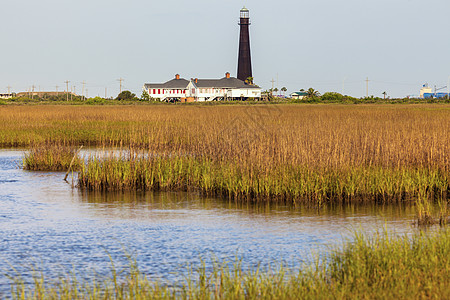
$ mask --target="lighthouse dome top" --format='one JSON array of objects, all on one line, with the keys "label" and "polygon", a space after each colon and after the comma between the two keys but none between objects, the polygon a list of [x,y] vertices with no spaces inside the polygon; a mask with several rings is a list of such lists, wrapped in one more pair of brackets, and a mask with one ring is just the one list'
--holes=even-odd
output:
[{"label": "lighthouse dome top", "polygon": [[249,18],[249,10],[244,6],[240,11],[240,17],[243,18]]}]

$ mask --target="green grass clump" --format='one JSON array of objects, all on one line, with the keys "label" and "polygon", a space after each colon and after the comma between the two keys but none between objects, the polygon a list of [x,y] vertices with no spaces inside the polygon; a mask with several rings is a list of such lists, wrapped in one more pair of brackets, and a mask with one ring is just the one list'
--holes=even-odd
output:
[{"label": "green grass clump", "polygon": [[98,280],[88,283],[81,283],[71,276],[51,282],[42,276],[36,276],[33,285],[26,285],[20,278],[15,280],[11,288],[13,299],[450,299],[450,230],[446,229],[435,233],[417,233],[411,236],[397,237],[386,232],[370,237],[357,233],[354,240],[345,244],[342,250],[335,250],[328,257],[309,266],[303,267],[299,270],[294,270],[281,266],[273,268],[259,268],[249,271],[244,270],[240,264],[236,263],[231,267],[226,262],[214,264],[210,272],[204,266],[197,269],[182,283],[174,285],[153,280],[140,272],[133,263],[126,275],[121,276],[115,271],[110,279]]},{"label": "green grass clump", "polygon": [[38,171],[67,171],[70,166],[75,170],[79,169],[82,164],[82,159],[78,157],[77,148],[68,145],[56,143],[45,143],[43,144],[36,144],[30,147],[32,148],[24,155],[23,162],[23,167],[25,170]]},{"label": "green grass clump", "polygon": [[422,195],[422,191],[427,191],[426,197],[430,198],[447,197],[450,187],[450,174],[436,168],[397,168],[383,167],[323,168],[322,169],[291,165],[273,166],[240,163],[231,161],[221,161],[178,155],[159,156],[143,153],[139,156],[123,157],[90,158],[81,168],[79,175],[79,186],[84,189],[108,191],[117,190],[199,190],[208,195],[226,197],[234,200],[265,201],[292,203],[306,202],[317,205],[334,202],[362,202],[395,203],[403,202]]}]

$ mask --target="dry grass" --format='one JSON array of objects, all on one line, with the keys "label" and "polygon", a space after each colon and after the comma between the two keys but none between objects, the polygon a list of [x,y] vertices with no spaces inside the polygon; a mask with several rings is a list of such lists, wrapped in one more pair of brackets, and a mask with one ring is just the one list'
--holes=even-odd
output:
[{"label": "dry grass", "polygon": [[[444,105],[266,105],[204,106],[198,105],[178,106],[162,106],[90,107],[40,106],[32,107],[0,107],[0,144],[4,146],[26,146],[34,142],[50,141],[89,146],[129,146],[134,151],[144,151],[149,158],[146,162],[139,158],[112,163],[109,168],[100,167],[87,187],[104,189],[141,188],[183,189],[190,185],[211,193],[237,198],[296,200],[303,198],[312,199],[318,204],[333,199],[351,200],[369,195],[371,200],[382,202],[402,201],[411,196],[421,195],[429,199],[448,198],[450,171],[450,105]],[[93,159],[87,169],[93,169],[105,162]]]},{"label": "dry grass", "polygon": [[81,167],[82,161],[77,152],[78,152],[76,148],[63,144],[44,143],[42,144],[36,144],[32,145],[27,153],[25,153],[23,160],[23,167],[25,170],[38,171],[67,171],[70,167],[73,169],[77,169]]},{"label": "dry grass", "polygon": [[285,164],[318,167],[378,166],[387,167],[436,167],[447,171],[450,165],[450,106],[444,105],[429,106],[425,105],[344,106],[340,105],[260,105],[240,106],[135,106],[120,107],[10,106],[0,108],[0,146],[27,146],[35,142],[52,141],[80,144],[87,146],[118,144],[139,146],[158,152],[180,152],[220,160],[224,159],[259,165]]}]

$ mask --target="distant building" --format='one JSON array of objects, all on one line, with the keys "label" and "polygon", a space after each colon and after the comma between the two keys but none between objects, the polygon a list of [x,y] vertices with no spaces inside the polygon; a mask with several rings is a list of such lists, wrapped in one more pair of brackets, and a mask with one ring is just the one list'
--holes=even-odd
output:
[{"label": "distant building", "polygon": [[161,84],[157,83],[152,83],[144,84],[144,90],[148,93],[151,98],[157,99],[162,101],[172,99],[177,99],[179,100],[187,98],[187,89],[189,81],[183,78],[180,78],[180,74],[176,74],[174,79]]},{"label": "distant building", "polygon": [[[33,92],[21,92],[16,94],[17,97],[30,97],[35,96],[40,98],[54,96],[60,96],[65,95],[68,93],[61,91],[63,92],[45,91],[35,92],[37,91]],[[76,96],[76,94],[71,92],[69,92],[69,96],[71,94],[75,96]]]},{"label": "distant building", "polygon": [[294,92],[290,94],[290,97],[293,99],[297,99],[301,100],[305,98],[307,95],[307,93],[305,92]]},{"label": "distant building", "polygon": [[261,88],[255,85],[248,84],[241,80],[230,76],[230,73],[226,73],[224,78],[218,79],[200,79],[196,78],[189,81],[182,78],[177,74],[174,79],[162,84],[154,84],[150,83],[144,85],[144,90],[148,93],[150,97],[162,101],[178,101],[187,102],[202,101],[225,100],[235,100],[239,99],[243,100],[251,98],[261,98]]},{"label": "distant building", "polygon": [[440,98],[444,98],[449,96],[449,93],[443,92],[436,92],[436,89],[433,93],[433,91],[431,87],[428,87],[428,84],[424,84],[420,91],[420,96],[418,96],[422,99]]},{"label": "distant building", "polygon": [[424,93],[422,98],[424,99],[441,98],[445,98],[449,96],[449,95],[450,94],[446,93],[440,92],[442,93]]},{"label": "distant building", "polygon": [[0,93],[0,99],[10,99],[14,97],[15,97],[15,93]]},{"label": "distant building", "polygon": [[428,84],[424,84],[420,91],[420,95],[419,97],[423,99],[425,98],[425,94],[432,94],[432,88],[427,86],[429,85]]}]

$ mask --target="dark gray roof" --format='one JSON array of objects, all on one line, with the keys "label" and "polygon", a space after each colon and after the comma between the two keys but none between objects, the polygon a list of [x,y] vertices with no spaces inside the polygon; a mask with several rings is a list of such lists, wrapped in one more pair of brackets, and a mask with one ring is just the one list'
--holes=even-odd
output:
[{"label": "dark gray roof", "polygon": [[217,79],[198,79],[197,83],[196,84],[194,80],[194,84],[199,88],[238,88],[255,89],[259,89],[261,88],[255,85],[249,85],[247,84],[243,81],[233,77],[228,78],[224,77],[225,78]]},{"label": "dark gray roof", "polygon": [[181,78],[179,79],[173,79],[165,83],[159,84],[148,83],[144,85],[146,89],[157,89],[155,88],[162,89],[184,89],[188,86],[189,82],[188,80]]}]

